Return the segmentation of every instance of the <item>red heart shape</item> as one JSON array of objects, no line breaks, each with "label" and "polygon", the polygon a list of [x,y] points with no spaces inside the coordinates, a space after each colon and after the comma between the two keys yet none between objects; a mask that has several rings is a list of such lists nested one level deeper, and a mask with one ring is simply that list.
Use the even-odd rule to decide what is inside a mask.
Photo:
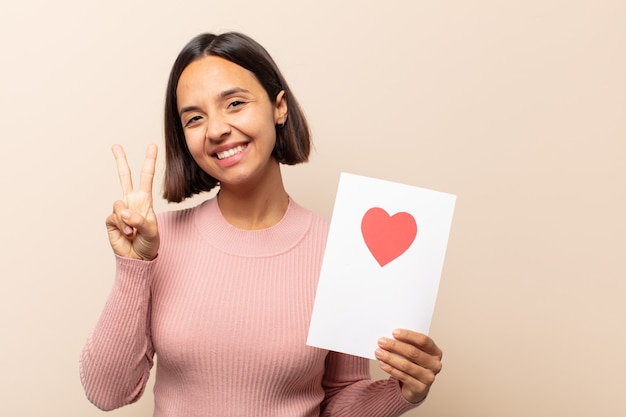
[{"label": "red heart shape", "polygon": [[377,207],[372,207],[363,216],[361,224],[361,229],[364,240],[368,248],[381,267],[384,266],[398,257],[406,251],[412,244],[417,234],[417,225],[415,220],[411,214],[404,212],[400,212],[390,216],[384,209]]}]

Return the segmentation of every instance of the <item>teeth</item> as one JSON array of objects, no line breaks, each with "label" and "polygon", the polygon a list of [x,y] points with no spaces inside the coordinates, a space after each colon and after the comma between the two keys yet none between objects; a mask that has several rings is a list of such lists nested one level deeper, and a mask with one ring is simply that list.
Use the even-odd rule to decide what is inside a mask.
[{"label": "teeth", "polygon": [[236,147],[222,152],[216,153],[217,158],[220,160],[230,157],[242,151],[246,148],[246,145],[240,145]]}]

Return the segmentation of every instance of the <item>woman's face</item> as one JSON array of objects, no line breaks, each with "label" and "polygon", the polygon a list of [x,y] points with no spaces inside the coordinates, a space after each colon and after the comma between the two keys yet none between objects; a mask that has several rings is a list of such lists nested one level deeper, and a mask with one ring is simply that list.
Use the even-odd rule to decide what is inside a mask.
[{"label": "woman's face", "polygon": [[273,169],[277,169],[279,163],[271,156],[276,140],[275,125],[283,123],[287,115],[287,104],[282,91],[278,94],[274,104],[253,73],[234,63],[220,57],[206,56],[193,62],[185,68],[180,77],[177,87],[177,105],[187,145],[194,160],[205,172],[220,181],[221,187],[260,181]]}]

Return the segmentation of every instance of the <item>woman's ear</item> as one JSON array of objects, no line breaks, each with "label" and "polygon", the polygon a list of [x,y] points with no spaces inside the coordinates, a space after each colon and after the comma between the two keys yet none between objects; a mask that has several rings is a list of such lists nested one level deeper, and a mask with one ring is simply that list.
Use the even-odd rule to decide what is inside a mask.
[{"label": "woman's ear", "polygon": [[287,121],[288,107],[287,100],[285,96],[285,91],[281,90],[276,97],[274,108],[274,117],[276,125],[283,125]]}]

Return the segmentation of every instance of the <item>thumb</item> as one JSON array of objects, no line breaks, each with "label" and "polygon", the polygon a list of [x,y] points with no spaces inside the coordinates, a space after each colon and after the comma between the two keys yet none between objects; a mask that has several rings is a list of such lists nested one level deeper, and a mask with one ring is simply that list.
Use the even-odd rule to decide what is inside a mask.
[{"label": "thumb", "polygon": [[157,236],[157,230],[156,223],[147,220],[144,216],[129,209],[125,209],[120,213],[124,223],[137,231],[137,233],[141,235],[145,238],[151,238]]}]

